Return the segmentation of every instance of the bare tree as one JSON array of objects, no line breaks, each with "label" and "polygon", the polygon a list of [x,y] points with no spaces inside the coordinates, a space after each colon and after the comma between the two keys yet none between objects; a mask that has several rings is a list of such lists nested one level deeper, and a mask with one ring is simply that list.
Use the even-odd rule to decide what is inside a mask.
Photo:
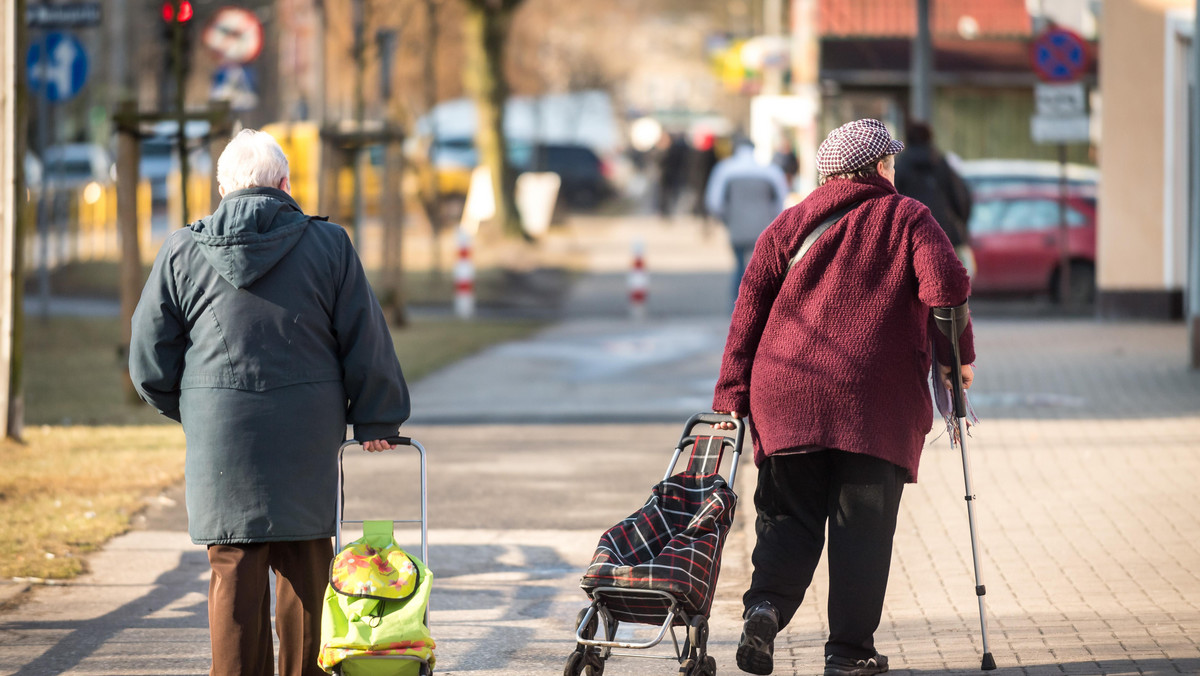
[{"label": "bare tree", "polygon": [[467,53],[464,83],[475,100],[478,123],[476,142],[481,162],[491,172],[496,209],[495,218],[505,234],[519,236],[523,234],[514,205],[515,173],[508,160],[507,143],[504,134],[504,110],[509,90],[504,71],[506,48],[513,22],[514,12],[525,0],[465,0],[467,14],[464,27]]}]

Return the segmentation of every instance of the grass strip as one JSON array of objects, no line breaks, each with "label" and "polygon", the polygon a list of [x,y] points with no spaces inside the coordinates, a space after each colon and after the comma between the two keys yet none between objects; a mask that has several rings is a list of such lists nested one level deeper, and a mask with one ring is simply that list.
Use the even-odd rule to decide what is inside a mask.
[{"label": "grass strip", "polygon": [[[26,325],[26,427],[24,443],[0,441],[0,536],[0,578],[68,579],[86,570],[84,555],[128,529],[132,517],[154,496],[182,479],[185,447],[182,429],[141,402],[129,402],[122,384],[126,376],[119,348],[121,330],[117,318],[53,318],[43,321],[31,317]],[[535,321],[476,320],[467,322],[449,318],[418,318],[392,336],[409,385],[441,368],[496,343],[524,338],[543,325]]]},{"label": "grass strip", "polygon": [[5,470],[0,476],[0,578],[70,579],[85,570],[84,555],[128,528],[131,517],[145,504],[146,498],[182,479],[184,440],[181,427],[173,426],[70,426],[42,426],[26,429],[24,444],[7,441],[0,442],[0,452]]}]

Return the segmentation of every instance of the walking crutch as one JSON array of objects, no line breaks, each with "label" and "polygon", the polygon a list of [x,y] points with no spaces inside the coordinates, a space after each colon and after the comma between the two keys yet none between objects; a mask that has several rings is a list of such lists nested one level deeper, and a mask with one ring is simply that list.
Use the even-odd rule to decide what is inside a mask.
[{"label": "walking crutch", "polygon": [[989,648],[987,620],[985,602],[986,591],[982,576],[973,507],[975,497],[972,492],[969,458],[965,440],[967,409],[962,380],[959,338],[966,327],[969,315],[967,302],[957,306],[933,308],[933,315],[939,331],[949,338],[953,353],[953,365],[951,373],[953,414],[955,423],[955,431],[962,457],[967,508],[982,636],[983,653],[981,670],[996,670],[996,664]]}]

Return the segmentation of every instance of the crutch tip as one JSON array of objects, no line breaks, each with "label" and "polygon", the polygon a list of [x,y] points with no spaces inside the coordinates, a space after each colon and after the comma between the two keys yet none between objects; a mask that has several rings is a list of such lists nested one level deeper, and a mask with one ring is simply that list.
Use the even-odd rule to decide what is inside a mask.
[{"label": "crutch tip", "polygon": [[988,671],[994,670],[997,668],[996,663],[991,653],[984,653],[981,666],[981,670]]}]

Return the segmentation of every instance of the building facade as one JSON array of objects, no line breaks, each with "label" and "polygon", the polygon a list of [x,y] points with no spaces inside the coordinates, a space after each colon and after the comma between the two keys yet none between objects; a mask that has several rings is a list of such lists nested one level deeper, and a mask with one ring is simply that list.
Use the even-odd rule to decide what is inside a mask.
[{"label": "building facade", "polygon": [[1181,319],[1188,269],[1188,163],[1193,131],[1189,125],[1189,82],[1195,83],[1192,54],[1195,0],[1107,0],[1102,10],[1100,52],[1100,87],[1104,95],[1099,162],[1101,173],[1097,251],[1097,312],[1103,317]]}]

